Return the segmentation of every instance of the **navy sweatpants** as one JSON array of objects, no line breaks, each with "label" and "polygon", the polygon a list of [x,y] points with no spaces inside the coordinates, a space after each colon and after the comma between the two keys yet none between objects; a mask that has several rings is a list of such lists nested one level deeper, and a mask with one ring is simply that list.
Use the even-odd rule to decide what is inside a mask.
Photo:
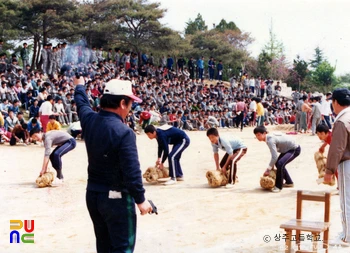
[{"label": "navy sweatpants", "polygon": [[133,253],[136,239],[136,215],[134,199],[127,193],[122,193],[122,198],[113,199],[109,198],[109,192],[97,192],[88,190],[86,193],[86,201],[88,210],[93,223],[96,240],[97,253]]},{"label": "navy sweatpants", "polygon": [[297,157],[298,157],[301,151],[301,149],[299,145],[296,149],[290,150],[288,152],[280,154],[277,161],[275,165],[277,169],[275,186],[280,189],[284,188],[283,187],[283,181],[284,179],[286,184],[293,184],[293,182],[285,166]]},{"label": "navy sweatpants", "polygon": [[61,157],[65,154],[72,150],[76,147],[76,143],[75,139],[71,138],[61,145],[56,147],[52,153],[50,155],[50,160],[53,167],[57,172],[57,178],[62,179],[63,179],[62,168],[62,162]]},{"label": "navy sweatpants", "polygon": [[184,175],[183,174],[180,163],[180,159],[183,151],[188,147],[190,143],[190,139],[188,138],[184,138],[181,143],[175,144],[172,149],[168,156],[169,170],[169,176],[173,179],[177,177],[181,177]]}]

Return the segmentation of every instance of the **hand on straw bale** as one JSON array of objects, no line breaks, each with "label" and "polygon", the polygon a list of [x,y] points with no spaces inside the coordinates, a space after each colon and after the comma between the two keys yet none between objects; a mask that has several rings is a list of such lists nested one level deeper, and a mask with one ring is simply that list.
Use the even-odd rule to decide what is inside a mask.
[{"label": "hand on straw bale", "polygon": [[41,177],[40,175],[36,180],[36,183],[39,188],[50,186],[53,181],[55,177],[55,176],[54,172],[48,172],[44,173]]},{"label": "hand on straw bale", "polygon": [[326,168],[326,163],[327,159],[323,154],[318,151],[314,153],[314,160],[315,160],[319,175],[318,174],[318,178],[323,178],[325,174]]},{"label": "hand on straw bale", "polygon": [[276,175],[276,171],[274,170],[269,170],[269,174],[263,173],[267,176],[262,176],[260,179],[260,184],[262,188],[267,189],[272,189],[275,185]]},{"label": "hand on straw bale", "polygon": [[169,177],[169,168],[165,167],[162,169],[157,168],[159,167],[148,167],[144,174],[143,173],[143,178],[145,178],[147,182],[158,182],[156,181],[160,178],[164,178]]},{"label": "hand on straw bale", "polygon": [[318,171],[318,178],[317,182],[320,183],[326,184],[331,186],[335,185],[335,178],[333,175],[332,180],[330,183],[325,183],[322,179],[324,178],[326,170],[326,165],[327,159],[323,154],[318,151],[314,153],[314,158]]}]

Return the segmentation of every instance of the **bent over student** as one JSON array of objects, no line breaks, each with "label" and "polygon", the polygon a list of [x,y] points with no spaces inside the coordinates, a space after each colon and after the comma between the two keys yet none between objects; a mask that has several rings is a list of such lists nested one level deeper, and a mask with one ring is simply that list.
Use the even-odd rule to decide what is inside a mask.
[{"label": "bent over student", "polygon": [[[169,125],[164,125],[156,129],[153,125],[148,125],[145,129],[146,135],[151,139],[156,139],[158,143],[158,158],[156,163],[162,170],[164,162],[168,159],[169,167],[169,175],[171,178],[170,180],[164,183],[164,185],[171,185],[176,183],[176,181],[184,181],[182,169],[180,163],[180,159],[183,151],[189,146],[190,142],[189,138],[185,132],[179,129]],[[169,149],[168,145],[174,145],[171,151],[169,154]]]},{"label": "bent over student", "polygon": [[[76,142],[74,138],[67,133],[62,131],[57,130],[53,130],[43,134],[40,130],[35,128],[31,130],[30,135],[32,139],[39,142],[44,141],[45,153],[42,168],[40,175],[43,175],[47,171],[49,160],[50,160],[53,167],[57,173],[58,182],[63,180],[62,167],[62,162],[61,157],[65,154],[72,150],[76,147]],[[57,144],[57,146],[51,153],[51,147]]]},{"label": "bent over student", "polygon": [[[237,170],[237,162],[247,153],[247,148],[240,139],[232,137],[225,137],[219,136],[219,131],[215,128],[211,128],[207,130],[207,136],[211,142],[214,154],[214,160],[216,165],[216,169],[222,171],[226,176],[226,171],[228,168],[229,172],[228,183],[225,188],[232,188],[235,183]],[[219,157],[218,150],[220,149],[226,152],[219,165]]]},{"label": "bent over student", "polygon": [[145,190],[143,186],[141,173],[136,144],[136,134],[124,122],[131,108],[133,101],[141,101],[132,92],[132,85],[130,81],[113,79],[106,83],[103,95],[100,103],[101,111],[94,112],[85,91],[83,76],[79,79],[74,78],[76,88],[74,97],[77,105],[79,117],[86,146],[88,158],[88,180],[86,196],[87,207],[93,223],[96,239],[97,252],[133,252],[135,247],[137,222],[136,217],[135,202],[143,216],[152,211],[151,205],[145,198]]},{"label": "bent over student", "polygon": [[[266,128],[263,126],[259,126],[254,129],[254,133],[258,141],[262,141],[266,143],[270,150],[271,155],[271,159],[268,167],[263,176],[269,175],[269,172],[275,165],[277,169],[275,187],[270,191],[277,193],[281,191],[283,187],[294,187],[294,184],[285,166],[296,158],[300,155],[301,149],[299,145],[295,143],[294,139],[289,136],[280,133],[268,134]],[[280,155],[277,155],[279,151]],[[285,183],[283,182],[285,179]]]}]

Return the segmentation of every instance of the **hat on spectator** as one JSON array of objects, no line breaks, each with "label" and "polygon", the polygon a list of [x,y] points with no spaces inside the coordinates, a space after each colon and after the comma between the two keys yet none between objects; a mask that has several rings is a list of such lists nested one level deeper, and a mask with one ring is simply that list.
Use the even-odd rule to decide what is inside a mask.
[{"label": "hat on spectator", "polygon": [[142,102],[142,99],[139,98],[133,94],[132,89],[132,84],[130,81],[126,80],[123,80],[113,79],[106,83],[105,87],[104,94],[117,95],[122,95],[127,96],[131,98],[136,102]]},{"label": "hat on spectator", "polygon": [[350,100],[350,90],[346,88],[338,88],[334,90],[332,95],[332,99],[339,101]]}]

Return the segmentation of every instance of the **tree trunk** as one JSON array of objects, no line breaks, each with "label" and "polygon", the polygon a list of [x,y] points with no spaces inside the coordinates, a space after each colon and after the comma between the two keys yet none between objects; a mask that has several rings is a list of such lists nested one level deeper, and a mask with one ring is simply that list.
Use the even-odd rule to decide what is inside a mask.
[{"label": "tree trunk", "polygon": [[36,62],[36,69],[41,69],[41,63],[42,65],[41,56],[41,47],[40,38],[38,38],[38,44],[37,42],[38,46],[37,45],[38,49],[38,50]]},{"label": "tree trunk", "polygon": [[34,36],[34,40],[33,51],[33,55],[32,59],[31,68],[33,69],[35,65],[37,56],[37,41],[36,36]]},{"label": "tree trunk", "polygon": [[48,17],[44,16],[43,21],[43,43],[44,45],[47,44],[47,18]]}]

